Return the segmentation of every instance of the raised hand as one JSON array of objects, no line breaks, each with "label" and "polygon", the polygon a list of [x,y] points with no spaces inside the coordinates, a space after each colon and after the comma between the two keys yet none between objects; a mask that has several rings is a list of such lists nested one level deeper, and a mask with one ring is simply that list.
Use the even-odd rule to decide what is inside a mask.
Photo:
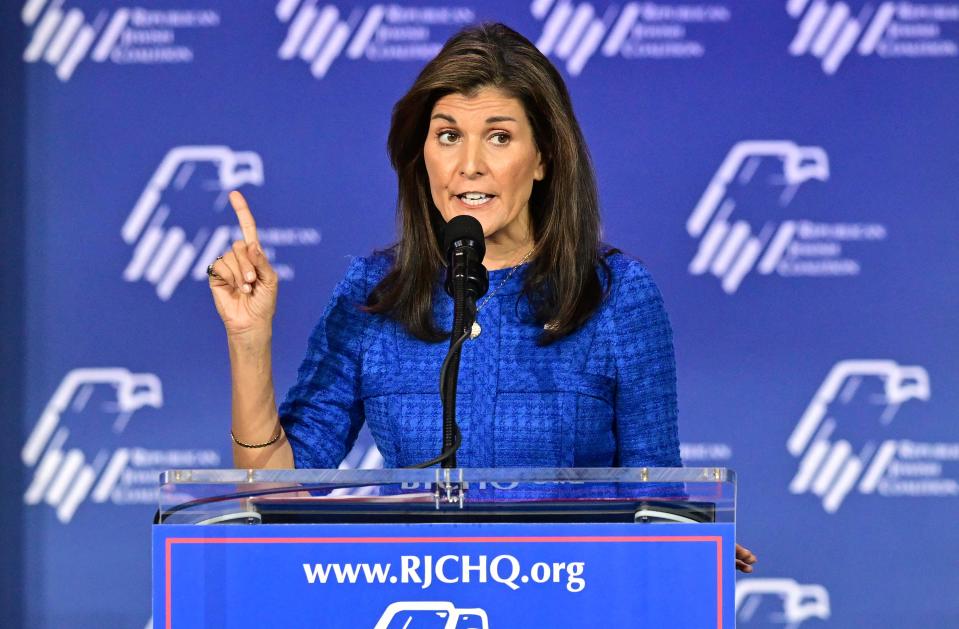
[{"label": "raised hand", "polygon": [[231,249],[212,264],[209,283],[216,308],[230,336],[270,332],[276,305],[278,278],[268,261],[258,241],[255,220],[243,195],[236,190],[229,193],[230,202],[235,212],[243,234],[243,240],[234,242]]}]

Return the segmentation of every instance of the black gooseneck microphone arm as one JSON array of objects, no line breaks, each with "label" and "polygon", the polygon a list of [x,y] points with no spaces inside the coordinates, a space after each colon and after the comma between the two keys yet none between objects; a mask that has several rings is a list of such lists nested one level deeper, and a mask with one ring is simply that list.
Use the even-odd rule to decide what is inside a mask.
[{"label": "black gooseneck microphone arm", "polygon": [[450,346],[440,374],[440,389],[443,405],[443,453],[448,453],[441,463],[443,468],[456,468],[456,452],[460,444],[460,434],[456,421],[456,400],[460,360],[463,343],[469,338],[476,313],[475,298],[473,291],[467,290],[470,261],[461,258],[468,258],[470,251],[464,247],[459,251],[454,251],[448,288],[452,294],[454,304],[453,323],[451,331]]}]

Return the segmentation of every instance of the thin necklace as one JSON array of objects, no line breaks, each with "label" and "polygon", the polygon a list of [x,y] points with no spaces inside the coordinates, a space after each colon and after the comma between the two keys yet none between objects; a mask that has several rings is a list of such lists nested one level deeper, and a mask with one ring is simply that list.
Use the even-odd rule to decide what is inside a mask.
[{"label": "thin necklace", "polygon": [[[512,267],[506,276],[485,298],[477,308],[476,312],[478,317],[479,313],[496,293],[507,283],[517,270],[521,266],[530,258],[536,248],[533,246],[517,264]],[[481,334],[482,328],[475,319],[471,328],[470,338],[475,339]]]}]

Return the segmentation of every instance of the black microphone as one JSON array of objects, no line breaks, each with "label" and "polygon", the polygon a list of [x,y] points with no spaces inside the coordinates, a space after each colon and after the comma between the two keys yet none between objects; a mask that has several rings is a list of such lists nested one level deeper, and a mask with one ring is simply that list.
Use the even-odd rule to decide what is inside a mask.
[{"label": "black microphone", "polygon": [[[454,300],[454,309],[458,298],[456,292],[457,284],[461,281],[465,297],[473,303],[488,291],[488,273],[482,262],[485,255],[485,242],[482,226],[478,220],[468,215],[458,215],[447,223],[444,230],[444,250],[446,254],[447,272],[445,290]],[[464,331],[462,327],[454,327],[454,337],[459,336],[456,331]],[[467,325],[473,324],[471,319]]]},{"label": "black microphone", "polygon": [[448,222],[444,230],[444,248],[447,264],[446,292],[453,298],[454,305],[450,347],[440,373],[440,391],[443,407],[443,440],[440,455],[429,463],[438,462],[445,468],[456,468],[456,453],[462,441],[455,419],[456,397],[460,357],[463,344],[469,337],[476,314],[476,300],[488,291],[488,273],[482,262],[485,252],[485,243],[482,226],[478,220],[468,215],[458,215]]}]

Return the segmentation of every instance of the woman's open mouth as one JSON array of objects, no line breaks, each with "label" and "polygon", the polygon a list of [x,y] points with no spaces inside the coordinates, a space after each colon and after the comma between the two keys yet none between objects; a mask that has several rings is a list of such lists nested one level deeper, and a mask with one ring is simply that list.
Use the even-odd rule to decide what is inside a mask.
[{"label": "woman's open mouth", "polygon": [[466,206],[470,208],[475,208],[483,206],[487,204],[497,197],[495,195],[479,192],[467,192],[455,196]]}]

